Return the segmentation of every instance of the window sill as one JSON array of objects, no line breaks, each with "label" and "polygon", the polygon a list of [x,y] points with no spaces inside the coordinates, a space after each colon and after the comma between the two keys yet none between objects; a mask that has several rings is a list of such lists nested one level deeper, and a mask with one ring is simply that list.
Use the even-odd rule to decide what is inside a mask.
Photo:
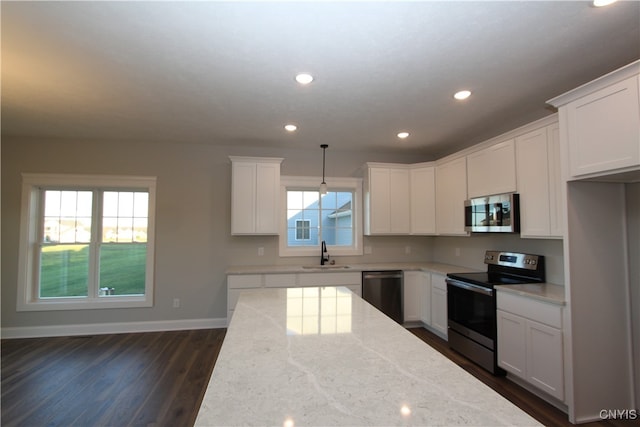
[{"label": "window sill", "polygon": [[133,308],[152,307],[153,305],[151,298],[144,297],[121,297],[80,298],[68,298],[52,300],[47,299],[28,302],[18,302],[17,311],[52,311],[65,310],[106,309]]}]

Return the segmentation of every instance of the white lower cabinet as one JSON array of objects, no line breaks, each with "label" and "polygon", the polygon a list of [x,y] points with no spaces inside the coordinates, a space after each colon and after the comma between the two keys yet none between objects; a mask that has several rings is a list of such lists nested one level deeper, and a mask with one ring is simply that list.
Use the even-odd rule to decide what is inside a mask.
[{"label": "white lower cabinet", "polygon": [[[403,286],[404,318],[404,322],[417,322],[430,323],[430,277],[429,273],[422,271],[404,271]],[[429,302],[429,306],[425,313],[425,304]],[[429,295],[427,299],[424,297],[428,291]],[[424,320],[428,316],[428,322]]]},{"label": "white lower cabinet", "polygon": [[227,323],[229,323],[240,294],[244,289],[271,288],[310,287],[316,286],[320,287],[327,286],[345,286],[358,296],[362,296],[361,276],[361,272],[322,272],[320,273],[285,273],[263,274],[233,274],[227,275]]},{"label": "white lower cabinet", "polygon": [[562,313],[561,306],[503,292],[498,291],[497,298],[497,319],[498,365],[507,371],[559,400],[564,402],[563,338],[561,321]]},{"label": "white lower cabinet", "polygon": [[431,321],[430,326],[443,337],[447,339],[448,335],[447,304],[447,289],[444,275],[433,273],[431,273]]}]

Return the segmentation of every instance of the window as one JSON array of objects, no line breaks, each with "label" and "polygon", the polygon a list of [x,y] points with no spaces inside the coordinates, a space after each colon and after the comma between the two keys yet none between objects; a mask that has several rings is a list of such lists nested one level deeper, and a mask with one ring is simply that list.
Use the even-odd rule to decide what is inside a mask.
[{"label": "window", "polygon": [[304,177],[282,177],[283,219],[280,236],[280,256],[319,256],[320,244],[324,240],[327,244],[330,255],[361,255],[362,227],[358,215],[360,210],[361,190],[361,180],[350,178],[332,178],[330,190],[326,195],[321,195],[319,191],[319,179]]},{"label": "window", "polygon": [[298,240],[310,240],[310,221],[308,220],[296,220],[295,239]]},{"label": "window", "polygon": [[23,193],[18,306],[18,310],[48,310],[129,307],[145,307],[153,305],[153,277],[155,178],[48,175],[24,174],[23,179]]}]

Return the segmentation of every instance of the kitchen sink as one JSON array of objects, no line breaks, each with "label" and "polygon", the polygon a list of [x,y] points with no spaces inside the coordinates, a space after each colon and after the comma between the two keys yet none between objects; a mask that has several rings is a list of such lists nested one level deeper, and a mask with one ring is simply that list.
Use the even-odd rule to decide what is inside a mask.
[{"label": "kitchen sink", "polygon": [[344,265],[308,265],[306,266],[302,266],[303,269],[325,270],[348,269],[350,268],[350,266]]}]

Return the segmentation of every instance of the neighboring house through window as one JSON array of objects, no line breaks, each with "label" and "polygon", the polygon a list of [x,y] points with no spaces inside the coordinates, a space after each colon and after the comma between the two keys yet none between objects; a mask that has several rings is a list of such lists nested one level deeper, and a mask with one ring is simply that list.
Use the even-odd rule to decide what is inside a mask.
[{"label": "neighboring house through window", "polygon": [[155,178],[96,176],[23,174],[23,197],[21,217],[21,235],[18,310],[50,310],[129,307],[145,307],[153,305],[153,291]]},{"label": "neighboring house through window", "polygon": [[361,196],[361,180],[352,178],[332,178],[328,194],[320,195],[318,178],[298,177],[282,177],[283,211],[285,227],[281,230],[280,249],[280,256],[319,256],[320,243],[324,240],[327,244],[331,255],[362,255],[362,226],[358,218]]}]

